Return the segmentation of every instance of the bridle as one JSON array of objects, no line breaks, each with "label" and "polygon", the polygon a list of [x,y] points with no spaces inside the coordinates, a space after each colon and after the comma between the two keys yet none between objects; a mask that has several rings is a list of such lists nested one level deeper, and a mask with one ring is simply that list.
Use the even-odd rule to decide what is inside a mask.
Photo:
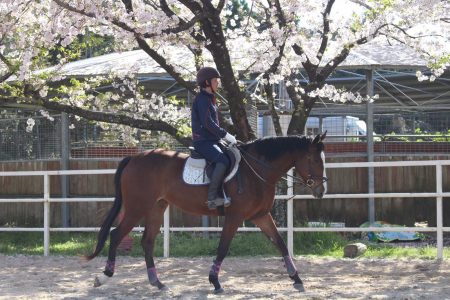
[{"label": "bridle", "polygon": [[[282,179],[287,181],[288,177],[293,179],[294,181],[299,183],[311,189],[316,185],[316,181],[319,180],[323,183],[329,180],[327,177],[319,176],[315,176],[311,175],[311,163],[310,161],[312,157],[308,156],[308,175],[306,180],[300,176],[296,176],[288,174],[286,174],[286,177],[281,177]],[[240,146],[236,145],[242,155],[241,156],[244,161],[255,175],[262,181],[267,184],[273,186],[272,184],[268,183],[266,179],[264,178],[254,169],[245,156],[251,157],[254,161],[267,168],[278,171],[280,173],[284,173],[284,171],[278,169],[259,159],[250,153],[246,151]]]}]

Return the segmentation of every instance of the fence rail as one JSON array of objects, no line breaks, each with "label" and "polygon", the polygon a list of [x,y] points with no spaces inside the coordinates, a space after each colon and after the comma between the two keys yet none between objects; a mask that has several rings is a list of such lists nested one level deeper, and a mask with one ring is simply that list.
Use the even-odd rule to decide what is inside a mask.
[{"label": "fence rail", "polygon": [[[313,199],[311,195],[294,195],[292,177],[288,177],[288,187],[286,195],[276,195],[276,199],[287,200],[287,227],[279,228],[280,232],[287,232],[287,241],[289,252],[293,255],[293,232],[405,232],[409,231],[428,232],[436,232],[437,238],[437,259],[443,259],[443,232],[450,232],[450,227],[443,227],[443,197],[450,197],[450,192],[443,192],[442,166],[450,164],[450,160],[436,160],[432,161],[407,161],[383,162],[330,163],[326,165],[327,169],[334,168],[363,168],[386,167],[425,166],[436,166],[436,191],[424,193],[377,193],[355,194],[328,194],[322,199],[362,198],[360,199],[377,198],[407,198],[430,197],[436,198],[436,227],[368,227],[364,228],[354,227],[335,228],[311,227],[293,227],[293,201],[297,199]],[[111,202],[115,199],[111,197],[85,198],[51,198],[50,193],[50,176],[73,175],[114,174],[116,169],[100,169],[92,170],[34,171],[0,172],[0,176],[44,176],[44,191],[43,198],[0,199],[0,203],[44,203],[44,221],[43,227],[0,227],[0,231],[11,232],[44,232],[44,255],[49,256],[50,232],[84,231],[88,232],[99,231],[97,227],[50,228],[50,202],[89,202],[102,201]],[[221,231],[221,227],[170,227],[169,218],[169,209],[165,210],[162,230],[164,237],[164,257],[168,257],[170,252],[169,233],[185,231]],[[242,232],[259,231],[259,228],[247,227],[241,227],[237,230]],[[144,231],[143,227],[135,227],[132,231]]]}]

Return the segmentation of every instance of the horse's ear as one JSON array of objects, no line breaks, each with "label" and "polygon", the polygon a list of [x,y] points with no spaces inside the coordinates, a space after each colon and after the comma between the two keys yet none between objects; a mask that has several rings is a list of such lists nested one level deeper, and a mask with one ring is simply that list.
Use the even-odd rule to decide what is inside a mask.
[{"label": "horse's ear", "polygon": [[321,140],[321,136],[319,133],[314,139],[312,143],[312,144],[316,144]]},{"label": "horse's ear", "polygon": [[326,138],[327,130],[321,135],[320,140],[321,141],[322,141]]}]

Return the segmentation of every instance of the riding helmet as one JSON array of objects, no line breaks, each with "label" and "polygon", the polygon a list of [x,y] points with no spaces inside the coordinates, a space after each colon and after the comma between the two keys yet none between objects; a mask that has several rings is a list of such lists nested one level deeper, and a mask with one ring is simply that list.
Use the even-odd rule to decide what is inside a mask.
[{"label": "riding helmet", "polygon": [[197,83],[197,85],[202,85],[205,81],[210,80],[214,78],[221,78],[221,76],[220,74],[215,68],[211,67],[203,67],[198,71],[196,79]]}]

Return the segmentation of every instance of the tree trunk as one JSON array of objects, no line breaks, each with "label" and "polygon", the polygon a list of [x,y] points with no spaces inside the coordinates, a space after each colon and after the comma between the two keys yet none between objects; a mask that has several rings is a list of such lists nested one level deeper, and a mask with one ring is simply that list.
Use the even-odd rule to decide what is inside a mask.
[{"label": "tree trunk", "polygon": [[295,87],[291,85],[286,88],[290,98],[294,106],[294,110],[292,114],[291,120],[288,127],[287,135],[300,135],[304,134],[305,130],[305,126],[310,113],[313,106],[315,102],[315,99],[308,96],[307,97],[307,93],[300,95],[297,92]]},{"label": "tree trunk", "polygon": [[210,7],[205,6],[204,9],[209,14],[208,18],[202,20],[202,28],[205,35],[211,42],[206,47],[210,52],[213,57],[215,63],[218,70],[222,76],[222,84],[225,92],[225,96],[228,101],[230,111],[230,115],[232,120],[237,138],[242,141],[247,141],[255,138],[256,137],[248,121],[244,99],[245,97],[238,84],[234,74],[228,49],[226,45],[226,41],[221,24],[220,16],[217,11]]},{"label": "tree trunk", "polygon": [[310,110],[309,110],[302,104],[296,108],[292,114],[292,117],[288,127],[287,135],[300,135],[304,134],[306,122],[309,115]]},{"label": "tree trunk", "polygon": [[[280,119],[275,107],[275,100],[273,96],[272,89],[272,85],[268,84],[264,84],[264,90],[268,101],[269,109],[272,119],[273,124],[275,131],[276,136],[283,136],[282,128],[281,127],[280,123]],[[270,76],[264,76],[266,80],[270,79],[268,77]]]},{"label": "tree trunk", "polygon": [[284,200],[275,200],[274,204],[272,208],[271,213],[274,219],[277,226],[280,227],[286,227],[287,225],[287,218],[286,213],[287,215],[287,210],[286,201]]},{"label": "tree trunk", "polygon": [[[286,200],[275,200],[272,208],[271,213],[275,222],[277,226],[282,227],[286,227],[287,225],[287,204]],[[276,185],[276,194],[286,194],[287,188],[287,182],[283,180]]]}]

